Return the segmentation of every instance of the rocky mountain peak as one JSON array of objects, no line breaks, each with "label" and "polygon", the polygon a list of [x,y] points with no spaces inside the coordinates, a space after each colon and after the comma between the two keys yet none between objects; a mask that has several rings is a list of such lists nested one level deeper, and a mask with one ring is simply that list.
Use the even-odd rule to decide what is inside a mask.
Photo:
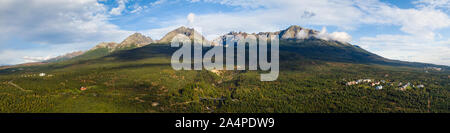
[{"label": "rocky mountain peak", "polygon": [[183,34],[190,38],[190,39],[194,39],[195,34],[196,35],[197,35],[201,36],[198,38],[202,38],[204,40],[206,39],[199,33],[192,28],[189,28],[182,26],[168,33],[162,38],[158,41],[161,43],[166,43],[170,42],[173,38],[174,37],[179,34]]},{"label": "rocky mountain peak", "polygon": [[133,34],[128,37],[123,41],[120,43],[118,47],[120,48],[125,47],[129,47],[133,45],[138,46],[136,47],[141,47],[147,45],[154,42],[153,41],[150,37],[145,36],[140,33],[135,33]]},{"label": "rocky mountain peak", "polygon": [[101,48],[105,48],[112,49],[116,48],[118,44],[114,42],[102,42],[100,43],[90,50],[93,50]]},{"label": "rocky mountain peak", "polygon": [[314,36],[317,32],[310,29],[303,28],[297,25],[293,25],[284,30],[280,31],[279,35],[280,37],[280,39],[307,39]]},{"label": "rocky mountain peak", "polygon": [[254,33],[238,32],[230,32],[222,36],[215,40],[225,41],[225,39],[226,35],[230,35],[239,36],[245,37],[249,35],[255,35],[256,37],[263,36],[269,37],[272,35],[277,35],[279,36],[281,40],[302,40],[311,38],[315,36],[318,32],[310,29],[303,28],[297,25],[292,25],[286,29],[274,32],[264,32]]}]

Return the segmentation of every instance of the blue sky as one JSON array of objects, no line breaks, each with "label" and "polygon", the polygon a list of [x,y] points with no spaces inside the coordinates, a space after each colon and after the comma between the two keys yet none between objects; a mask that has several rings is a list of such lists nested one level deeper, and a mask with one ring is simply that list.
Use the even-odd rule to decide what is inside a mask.
[{"label": "blue sky", "polygon": [[[325,30],[330,34],[366,49],[372,52],[391,59],[422,62],[446,65],[450,65],[450,0],[313,0],[181,0],[78,0],[74,1],[56,0],[1,0],[0,5],[0,55],[0,65],[39,61],[74,51],[87,50],[99,43],[112,41],[119,42],[134,32],[140,32],[151,37],[156,40],[161,38],[166,33],[180,26],[193,27],[209,39],[213,39],[218,36],[231,31],[259,32],[280,30],[292,25],[296,25],[317,30]],[[21,10],[17,10],[19,6]]]}]

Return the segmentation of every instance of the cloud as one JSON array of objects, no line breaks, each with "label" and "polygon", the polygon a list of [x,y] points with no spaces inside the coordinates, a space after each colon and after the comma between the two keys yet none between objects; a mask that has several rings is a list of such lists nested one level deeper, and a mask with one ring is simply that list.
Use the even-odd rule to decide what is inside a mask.
[{"label": "cloud", "polygon": [[76,51],[84,50],[89,48],[91,47],[79,47],[80,45],[82,46],[86,46],[86,44],[63,44],[56,46],[57,45],[28,49],[0,49],[0,64],[5,64],[9,65],[40,61],[44,60],[61,55],[65,54],[63,53],[68,53]]},{"label": "cloud", "polygon": [[307,30],[301,30],[296,36],[297,39],[305,39],[309,37],[309,34],[305,31]]},{"label": "cloud", "polygon": [[360,38],[360,46],[366,49],[371,49],[371,51],[375,53],[391,59],[394,59],[408,61],[422,62],[438,64],[446,65],[450,66],[450,60],[446,57],[450,57],[450,50],[449,43],[450,45],[450,40],[435,41],[431,41],[423,38],[406,35],[393,35],[385,34],[383,35],[378,35],[374,37],[364,37]]},{"label": "cloud", "polygon": [[[238,6],[246,8],[255,8],[260,7],[265,5],[267,0],[266,1],[256,0],[202,0],[205,2],[217,3],[220,4],[234,6]],[[191,0],[191,2],[198,2],[201,0]],[[274,1],[270,1],[271,4]]]},{"label": "cloud", "polygon": [[349,42],[353,39],[352,38],[348,33],[344,32],[334,32],[329,35],[330,37],[330,39],[342,42]]},{"label": "cloud", "polygon": [[[93,41],[118,40],[130,32],[121,30],[118,26],[109,23],[104,5],[100,4],[95,0],[71,1],[49,0],[44,1],[36,0],[2,0],[3,4],[0,5],[0,27],[0,36],[7,38],[15,38],[23,41],[27,41],[36,44],[56,44],[82,42]],[[21,9],[17,11],[17,7],[21,7]]]},{"label": "cloud", "polygon": [[378,1],[373,1],[370,3],[361,4],[361,9],[368,11],[368,15],[363,22],[371,24],[379,24],[396,25],[401,26],[399,30],[407,34],[381,34],[374,36],[361,37],[359,43],[362,47],[367,49],[382,56],[394,59],[410,61],[414,61],[448,65],[450,65],[450,60],[444,57],[450,57],[450,40],[442,40],[442,35],[437,32],[439,30],[448,29],[450,26],[450,19],[447,13],[443,11],[444,7],[448,8],[449,0],[421,0],[414,2],[418,8],[402,9],[382,3]]},{"label": "cloud", "polygon": [[420,37],[429,39],[433,39],[436,35],[435,30],[441,29],[450,27],[450,19],[448,15],[440,10],[436,9],[428,8],[419,8],[403,9],[393,6],[377,1],[372,1],[370,2],[359,2],[358,5],[363,11],[367,11],[367,15],[362,18],[361,17],[362,23],[373,24],[381,24],[396,25],[400,26],[400,30],[406,33]]},{"label": "cloud", "polygon": [[158,0],[149,4],[152,6],[157,6],[162,4],[166,2],[168,0]]},{"label": "cloud", "polygon": [[419,0],[412,2],[415,4],[419,7],[426,8],[438,8],[449,9],[450,7],[450,0]]},{"label": "cloud", "polygon": [[121,15],[122,13],[126,8],[126,3],[129,1],[127,0],[119,0],[117,1],[118,5],[116,8],[112,8],[110,12],[109,13],[113,15]]},{"label": "cloud", "polygon": [[132,13],[138,13],[142,11],[144,9],[148,7],[144,6],[144,7],[141,6],[137,3],[135,3],[133,7],[133,10],[129,12]]},{"label": "cloud", "polygon": [[330,33],[332,34],[327,33],[326,27],[323,27],[321,31],[316,35],[315,36],[315,37],[325,40],[331,40],[338,41],[344,43],[350,42],[352,38],[348,33],[344,32],[336,32]]},{"label": "cloud", "polygon": [[193,13],[189,13],[187,17],[188,23],[188,25],[192,26],[193,24],[194,26],[195,14]]},{"label": "cloud", "polygon": [[39,57],[41,56],[37,57],[23,56],[25,57],[22,57],[23,60],[24,58],[26,62],[39,62],[51,59],[52,57],[49,56],[45,57]]},{"label": "cloud", "polygon": [[[71,1],[51,0],[1,0],[0,7],[0,36],[0,64],[13,64],[26,62],[21,58],[26,56],[31,57],[46,57],[50,55],[55,56],[70,52],[75,49],[80,50],[84,50],[95,45],[99,42],[106,41],[120,41],[132,32],[122,30],[117,26],[108,22],[109,14],[106,7],[95,0],[75,0]],[[72,49],[61,50],[61,47],[66,47]],[[19,11],[17,7],[21,7]]]}]

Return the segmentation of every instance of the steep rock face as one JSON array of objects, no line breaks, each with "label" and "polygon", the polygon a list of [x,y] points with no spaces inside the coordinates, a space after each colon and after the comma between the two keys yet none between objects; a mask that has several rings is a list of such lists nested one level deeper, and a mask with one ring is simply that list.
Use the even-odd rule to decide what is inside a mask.
[{"label": "steep rock face", "polygon": [[[206,39],[199,33],[193,29],[191,28],[187,28],[183,26],[181,27],[176,29],[168,33],[162,38],[157,42],[162,43],[167,43],[171,42],[171,41],[175,36],[179,34],[183,34],[190,38],[191,40],[197,38],[202,38],[204,40]],[[198,35],[198,37],[194,37],[197,35]]]},{"label": "steep rock face", "polygon": [[[227,34],[222,36],[217,39],[216,39],[213,41],[219,44],[223,44],[224,41],[226,41],[226,35],[232,35],[237,36],[246,37],[249,35],[254,35],[255,37],[264,36],[268,38],[272,35],[280,36],[279,37],[280,40],[284,40],[297,41],[297,42],[302,41],[309,39],[317,39],[316,37],[319,33],[319,32],[314,30],[303,28],[299,26],[295,25],[288,27],[287,29],[274,32],[263,32],[255,33],[237,32],[230,32]],[[236,39],[231,39],[234,40]]]},{"label": "steep rock face", "polygon": [[279,35],[280,37],[280,39],[308,39],[315,36],[318,32],[313,30],[308,29],[300,27],[301,26],[293,25],[295,26],[290,26],[290,27],[284,30],[280,31]]},{"label": "steep rock face", "polygon": [[301,26],[294,25],[287,28],[287,29],[275,32],[261,32],[255,35],[266,35],[266,37],[270,37],[270,35],[278,35],[281,41],[282,40],[298,40],[316,38],[315,36],[320,32],[313,30],[309,29],[300,27]]},{"label": "steep rock face", "polygon": [[118,48],[131,47],[135,46],[136,47],[141,47],[149,44],[155,42],[149,37],[145,36],[140,33],[134,33],[128,37],[117,46]]}]

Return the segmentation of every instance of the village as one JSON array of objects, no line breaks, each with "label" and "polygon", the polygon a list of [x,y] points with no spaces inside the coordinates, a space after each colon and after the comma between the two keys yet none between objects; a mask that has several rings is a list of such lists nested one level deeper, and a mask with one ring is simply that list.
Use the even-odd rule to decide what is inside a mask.
[{"label": "village", "polygon": [[[27,78],[34,77],[52,77],[55,75],[51,74],[44,73],[40,73],[38,74],[23,74],[19,77]],[[88,88],[83,86],[79,88],[79,90],[84,91],[88,89]]]},{"label": "village", "polygon": [[52,77],[55,75],[43,73],[38,73],[40,74],[23,74],[19,77],[26,77],[24,78],[31,77]]},{"label": "village", "polygon": [[366,79],[357,79],[359,80],[348,81],[350,82],[345,82],[343,83],[347,86],[355,86],[360,85],[373,87],[376,90],[381,90],[385,88],[389,87],[402,91],[404,91],[408,89],[414,89],[412,88],[418,89],[423,88],[426,86],[422,84],[413,84],[410,82],[393,81],[385,80]]}]

